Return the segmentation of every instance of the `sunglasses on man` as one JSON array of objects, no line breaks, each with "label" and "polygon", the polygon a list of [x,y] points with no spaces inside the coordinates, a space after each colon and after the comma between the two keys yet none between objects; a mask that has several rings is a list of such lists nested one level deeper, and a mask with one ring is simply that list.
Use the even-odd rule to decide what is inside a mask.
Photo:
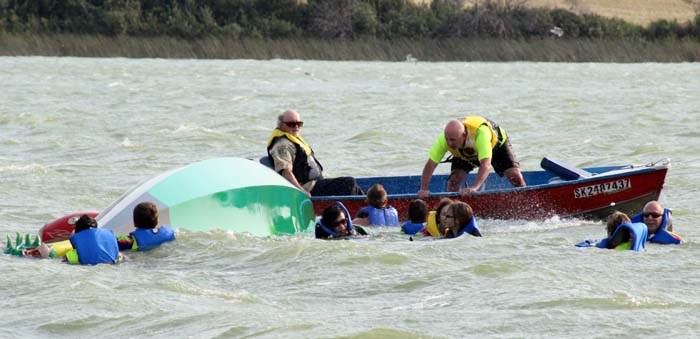
[{"label": "sunglasses on man", "polygon": [[662,214],[651,212],[645,212],[644,214],[643,212],[643,217],[646,218],[651,217],[655,219],[661,217],[662,215]]},{"label": "sunglasses on man", "polygon": [[297,127],[301,128],[303,126],[304,122],[302,121],[283,121],[282,123],[286,125],[288,127],[292,128]]}]

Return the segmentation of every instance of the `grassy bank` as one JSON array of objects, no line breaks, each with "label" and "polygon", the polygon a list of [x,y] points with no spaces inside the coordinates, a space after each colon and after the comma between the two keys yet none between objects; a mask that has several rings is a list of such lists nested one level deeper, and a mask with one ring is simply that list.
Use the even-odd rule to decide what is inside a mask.
[{"label": "grassy bank", "polygon": [[226,59],[257,59],[358,60],[404,61],[409,54],[418,61],[537,61],[562,62],[700,62],[700,41],[667,40],[654,42],[619,40],[600,40],[534,39],[529,41],[492,39],[410,40],[375,40],[334,41],[305,39],[291,40],[242,40],[211,38],[196,40],[186,40],[169,37],[110,37],[91,35],[15,35],[5,34],[0,36],[0,56],[62,56],[97,57]]}]

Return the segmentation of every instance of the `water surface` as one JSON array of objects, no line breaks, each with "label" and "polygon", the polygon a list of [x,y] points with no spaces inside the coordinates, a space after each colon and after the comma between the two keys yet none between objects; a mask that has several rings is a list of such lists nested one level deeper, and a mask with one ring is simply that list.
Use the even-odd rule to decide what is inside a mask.
[{"label": "water surface", "polygon": [[375,238],[352,241],[316,241],[310,233],[284,237],[261,238],[223,232],[198,233],[179,230],[177,241],[152,252],[131,254],[131,261],[119,266],[73,267],[53,261],[0,256],[0,337],[168,337],[212,338],[217,337],[303,338],[320,337],[394,338],[429,337],[608,337],[640,333],[652,337],[693,337],[699,330],[700,281],[697,277],[699,249],[697,232],[700,153],[694,146],[700,143],[700,64],[429,63],[212,60],[109,59],[21,57],[0,59],[0,236],[37,230],[45,223],[70,212],[102,209],[139,181],[174,167],[218,156],[261,157],[277,115],[288,108],[297,108],[305,122],[302,135],[311,143],[329,176],[419,175],[431,144],[448,119],[469,114],[484,114],[507,129],[524,171],[538,169],[542,156],[558,158],[575,165],[644,164],[668,158],[673,162],[661,200],[674,209],[674,230],[687,240],[682,246],[648,246],[646,253],[577,249],[572,244],[604,235],[603,224],[580,220],[511,221],[479,220],[484,237],[412,242],[392,230],[375,230]]}]

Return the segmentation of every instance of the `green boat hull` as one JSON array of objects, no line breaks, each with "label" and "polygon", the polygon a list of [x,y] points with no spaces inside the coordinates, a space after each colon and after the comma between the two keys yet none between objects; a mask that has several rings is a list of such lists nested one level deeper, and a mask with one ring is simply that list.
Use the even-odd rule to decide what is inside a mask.
[{"label": "green boat hull", "polygon": [[244,232],[259,236],[294,234],[306,231],[316,223],[312,202],[302,191],[293,186],[285,179],[269,168],[255,161],[238,158],[213,158],[171,170],[144,181],[130,190],[98,215],[98,224],[102,227],[112,229],[117,235],[126,234],[133,230],[132,211],[134,206],[143,201],[149,201],[155,203],[159,210],[160,224],[195,231],[223,230],[240,233]]},{"label": "green boat hull", "polygon": [[173,225],[189,225],[185,228],[194,231],[207,231],[219,229],[235,232],[245,232],[258,236],[293,234],[303,232],[310,226],[314,225],[314,213],[312,204],[308,197],[297,189],[281,186],[257,186],[221,192],[182,203],[170,208],[170,220]]}]

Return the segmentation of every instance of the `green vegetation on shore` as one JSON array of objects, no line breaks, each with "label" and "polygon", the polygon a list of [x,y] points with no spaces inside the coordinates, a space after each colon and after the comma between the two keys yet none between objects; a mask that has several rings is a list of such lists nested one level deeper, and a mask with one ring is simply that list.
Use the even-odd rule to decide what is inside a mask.
[{"label": "green vegetation on shore", "polygon": [[660,20],[643,27],[620,20],[593,15],[578,15],[562,9],[529,8],[516,1],[480,1],[477,6],[464,7],[464,0],[434,0],[428,6],[403,0],[181,0],[0,0],[0,55],[103,56],[186,58],[240,58],[259,59],[282,58],[340,60],[404,60],[408,54],[423,61],[507,61],[511,60],[587,62],[592,61],[638,62],[643,61],[675,62],[684,61],[700,61],[700,15],[687,22]]}]

